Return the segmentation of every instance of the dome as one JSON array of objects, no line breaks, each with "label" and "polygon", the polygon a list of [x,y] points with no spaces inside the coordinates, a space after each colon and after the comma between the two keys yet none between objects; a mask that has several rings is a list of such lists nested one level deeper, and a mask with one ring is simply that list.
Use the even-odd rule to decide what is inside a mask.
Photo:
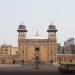
[{"label": "dome", "polygon": [[24,25],[19,25],[19,29],[26,29],[26,26]]},{"label": "dome", "polygon": [[56,29],[55,25],[49,25],[49,29]]},{"label": "dome", "polygon": [[26,26],[25,26],[22,22],[19,26],[17,31],[20,32],[27,32]]},{"label": "dome", "polygon": [[51,24],[50,24],[48,29],[47,32],[57,32],[56,27],[51,21]]}]

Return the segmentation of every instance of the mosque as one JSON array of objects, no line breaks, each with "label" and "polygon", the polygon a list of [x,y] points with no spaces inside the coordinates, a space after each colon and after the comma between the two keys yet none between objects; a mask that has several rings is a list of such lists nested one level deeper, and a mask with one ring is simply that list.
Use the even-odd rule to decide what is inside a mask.
[{"label": "mosque", "polygon": [[28,31],[29,30],[27,30],[25,25],[21,24],[20,26],[19,24],[19,27],[17,31],[18,33],[18,42],[19,54],[20,60],[27,62],[31,62],[30,63],[34,62],[34,60],[37,56],[38,58],[41,62],[48,63],[46,62],[56,63],[57,61],[57,41],[56,34],[57,30],[55,26],[56,25],[51,24],[51,26],[50,24],[47,31],[48,33],[48,38],[47,39],[41,38],[39,34],[38,35],[38,30],[37,33],[33,38],[27,39],[26,35]]},{"label": "mosque", "polygon": [[42,37],[41,38],[39,34],[38,33],[38,29],[36,35],[34,35],[34,37],[28,39],[26,35],[28,31],[28,30],[24,24],[22,24],[24,23],[20,24],[17,30],[18,34],[18,47],[14,48],[10,46],[4,45],[0,47],[0,63],[2,64],[19,63],[17,64],[24,63],[34,63],[36,58],[42,63],[75,63],[75,54],[58,54],[57,51],[58,47],[57,40],[56,32],[59,30],[57,30],[55,25],[51,24],[49,26],[47,30],[46,30],[48,34],[48,35],[47,39],[46,39]]}]

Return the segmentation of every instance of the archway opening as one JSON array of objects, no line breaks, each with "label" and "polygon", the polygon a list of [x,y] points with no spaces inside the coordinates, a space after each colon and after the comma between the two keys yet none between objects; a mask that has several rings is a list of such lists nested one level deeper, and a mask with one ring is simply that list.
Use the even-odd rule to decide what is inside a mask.
[{"label": "archway opening", "polygon": [[39,60],[39,62],[41,58],[40,57],[40,50],[37,46],[35,49],[35,60]]},{"label": "archway opening", "polygon": [[37,47],[36,46],[35,51],[36,53],[38,51],[39,53],[39,48]]}]

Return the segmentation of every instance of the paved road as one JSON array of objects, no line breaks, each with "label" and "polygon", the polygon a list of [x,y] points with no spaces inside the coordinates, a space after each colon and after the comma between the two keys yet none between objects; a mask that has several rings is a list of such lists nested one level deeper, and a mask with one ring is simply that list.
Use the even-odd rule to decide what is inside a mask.
[{"label": "paved road", "polygon": [[[9,65],[4,65],[0,64],[0,75],[69,75],[67,74],[63,74],[58,71],[58,67],[54,66],[41,66],[40,69],[35,69],[35,67],[33,66],[27,66],[15,65],[11,65],[7,64]],[[68,74],[71,75],[75,75],[75,74]]]}]

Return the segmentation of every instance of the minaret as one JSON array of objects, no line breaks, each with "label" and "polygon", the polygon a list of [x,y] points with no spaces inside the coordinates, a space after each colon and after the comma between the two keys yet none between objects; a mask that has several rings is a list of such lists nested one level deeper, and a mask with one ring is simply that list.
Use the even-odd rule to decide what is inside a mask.
[{"label": "minaret", "polygon": [[48,60],[52,63],[56,63],[57,61],[57,44],[56,33],[57,31],[55,25],[53,25],[53,21],[49,26],[49,29],[47,30],[48,34],[48,40],[49,44],[48,47],[49,45],[48,50]]},{"label": "minaret", "polygon": [[20,61],[22,62],[26,61],[27,52],[26,49],[26,34],[27,30],[25,24],[24,26],[23,21],[19,26],[18,31],[17,29],[18,35],[18,45],[19,53]]}]

